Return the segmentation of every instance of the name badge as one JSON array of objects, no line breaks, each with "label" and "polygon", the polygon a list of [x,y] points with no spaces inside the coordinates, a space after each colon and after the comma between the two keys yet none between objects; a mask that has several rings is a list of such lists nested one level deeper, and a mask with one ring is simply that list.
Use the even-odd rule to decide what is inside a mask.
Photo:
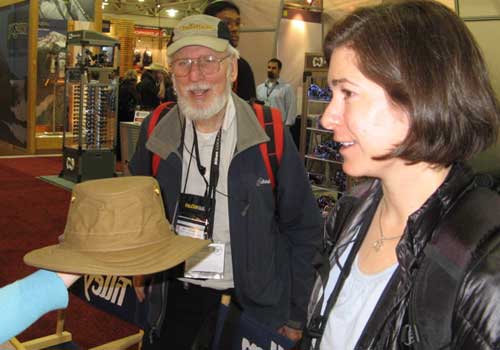
[{"label": "name badge", "polygon": [[206,207],[213,207],[215,200],[207,200],[200,196],[182,193],[179,199],[178,213],[175,219],[174,224],[175,232],[182,236],[187,236],[200,239],[205,239],[209,238],[208,231],[211,218],[207,215],[209,208]]},{"label": "name badge", "polygon": [[224,270],[225,247],[225,243],[213,243],[186,260],[184,277],[188,278],[203,279],[222,279]]}]

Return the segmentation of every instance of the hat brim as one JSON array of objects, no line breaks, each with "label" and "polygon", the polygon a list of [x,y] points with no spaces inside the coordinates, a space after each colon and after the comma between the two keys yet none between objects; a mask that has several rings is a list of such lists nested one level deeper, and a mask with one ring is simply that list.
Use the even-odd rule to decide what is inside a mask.
[{"label": "hat brim", "polygon": [[145,70],[156,71],[163,72],[161,73],[168,74],[168,72],[165,68],[152,66],[148,66],[144,67]]},{"label": "hat brim", "polygon": [[215,51],[220,52],[224,52],[227,48],[229,44],[228,40],[213,37],[203,36],[187,36],[180,39],[174,42],[167,48],[167,52],[168,56],[172,56],[176,52],[181,49],[188,46],[202,46],[207,47]]},{"label": "hat brim", "polygon": [[173,235],[163,241],[142,247],[118,251],[104,252],[94,252],[75,250],[59,245],[54,245],[34,250],[24,255],[24,263],[39,268],[56,271],[79,274],[116,275],[129,276],[156,273],[170,268],[179,264],[208,245],[210,241],[188,237]]}]

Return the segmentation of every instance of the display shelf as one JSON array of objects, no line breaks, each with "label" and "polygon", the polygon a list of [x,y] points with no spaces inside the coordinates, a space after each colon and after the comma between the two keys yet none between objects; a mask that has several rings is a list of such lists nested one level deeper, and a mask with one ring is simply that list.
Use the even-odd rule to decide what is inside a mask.
[{"label": "display shelf", "polygon": [[314,99],[310,99],[309,98],[308,103],[314,103],[329,104],[330,102],[330,100],[324,100]]},{"label": "display shelf", "polygon": [[321,118],[322,114],[315,114],[309,113],[307,117],[310,119],[315,119],[319,120]]},{"label": "display shelf", "polygon": [[343,191],[337,186],[323,186],[319,185],[311,184],[311,189],[312,187],[313,191],[323,191],[326,193],[343,193]]},{"label": "display shelf", "polygon": [[341,165],[344,163],[341,161],[339,161],[325,158],[317,157],[313,155],[308,155],[310,154],[306,155],[305,154],[305,158],[313,160],[321,161],[329,163],[332,163]]},{"label": "display shelf", "polygon": [[[318,205],[323,215],[330,210],[332,204],[328,199],[320,198],[325,196],[337,200],[344,192],[350,188],[351,180],[342,171],[343,160],[338,154],[340,145],[333,141],[333,131],[325,129],[320,126],[320,120],[331,100],[320,97],[331,96],[327,82],[327,70],[326,62],[321,54],[310,53],[306,54],[303,84],[303,94],[302,117],[301,129],[300,152],[304,159],[306,170],[309,175],[312,189],[318,201]],[[329,157],[319,157],[314,154],[324,154]]]},{"label": "display shelf", "polygon": [[319,128],[315,127],[307,127],[307,130],[320,133],[333,134],[333,131],[326,129]]},{"label": "display shelf", "polygon": [[86,30],[67,32],[67,51],[72,53],[66,65],[65,78],[65,111],[63,141],[63,167],[60,176],[75,183],[88,180],[115,176],[115,152],[118,99],[119,42],[101,33]]}]

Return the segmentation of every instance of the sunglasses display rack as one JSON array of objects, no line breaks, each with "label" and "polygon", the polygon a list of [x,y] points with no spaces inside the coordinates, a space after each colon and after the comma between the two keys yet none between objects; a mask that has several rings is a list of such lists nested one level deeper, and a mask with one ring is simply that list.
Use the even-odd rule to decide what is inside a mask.
[{"label": "sunglasses display rack", "polygon": [[119,55],[119,41],[99,33],[87,31],[68,32],[67,50],[69,57],[65,73],[65,110],[67,114],[65,120],[63,139],[63,169],[60,176],[72,182],[79,182],[92,179],[105,178],[115,176],[115,159],[118,99],[118,67],[116,63]]},{"label": "sunglasses display rack", "polygon": [[304,157],[306,169],[308,173],[310,183],[317,200],[320,210],[323,216],[327,214],[340,196],[351,187],[353,179],[345,175],[342,169],[343,160],[339,151],[340,145],[333,141],[333,132],[322,127],[320,123],[321,117],[331,98],[332,94],[328,87],[327,80],[328,67],[326,61],[321,53],[306,53],[303,86],[300,145],[300,153]]}]

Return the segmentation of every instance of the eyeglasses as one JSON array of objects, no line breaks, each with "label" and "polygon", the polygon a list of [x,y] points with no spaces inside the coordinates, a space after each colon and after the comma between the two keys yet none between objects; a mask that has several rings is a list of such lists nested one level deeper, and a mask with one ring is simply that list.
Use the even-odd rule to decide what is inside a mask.
[{"label": "eyeglasses", "polygon": [[222,58],[218,58],[214,56],[208,55],[210,56],[203,56],[196,58],[191,58],[179,59],[172,62],[171,66],[171,70],[175,76],[180,77],[187,76],[190,72],[194,63],[196,63],[201,72],[205,75],[210,75],[219,72],[220,68],[220,63],[227,58],[231,56],[229,55]]}]

